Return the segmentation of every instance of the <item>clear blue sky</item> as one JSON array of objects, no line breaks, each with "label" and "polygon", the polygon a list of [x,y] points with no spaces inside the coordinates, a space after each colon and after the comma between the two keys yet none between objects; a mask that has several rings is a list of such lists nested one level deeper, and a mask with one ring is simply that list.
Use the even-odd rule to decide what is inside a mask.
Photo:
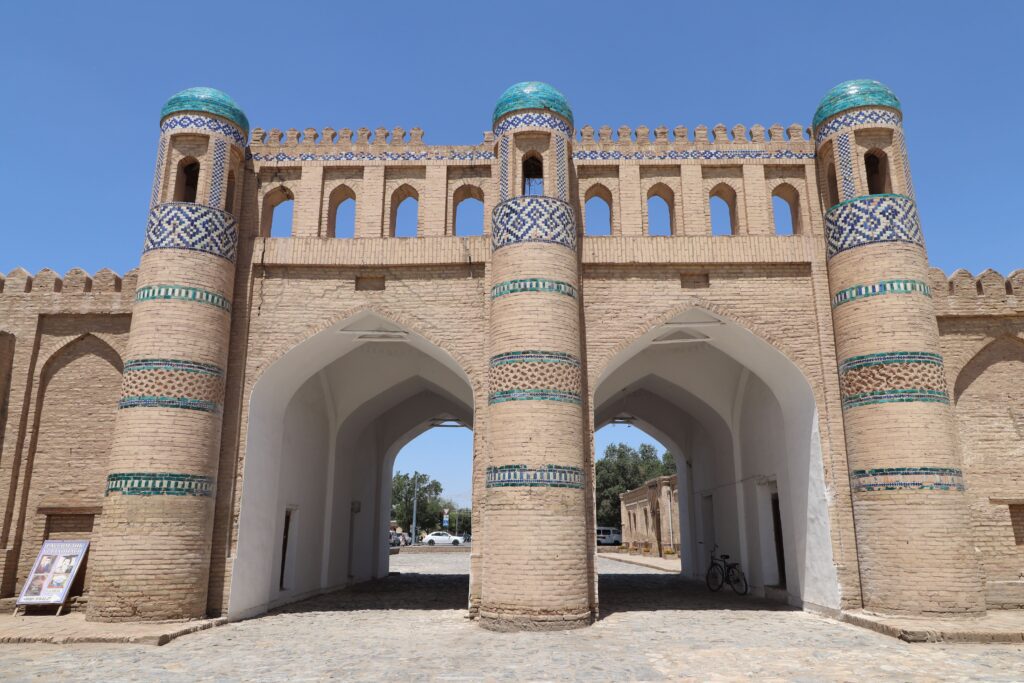
[{"label": "clear blue sky", "polygon": [[850,78],[875,78],[891,86],[902,100],[913,175],[932,263],[946,270],[995,268],[1005,274],[1024,265],[1024,224],[1015,212],[1021,196],[1024,137],[1021,132],[1024,2],[753,2],[749,3],[555,2],[514,5],[478,2],[398,2],[383,3],[195,3],[176,6],[146,2],[14,3],[5,6],[0,53],[0,129],[4,136],[0,181],[7,202],[0,216],[0,271],[110,267],[122,273],[138,263],[154,166],[159,110],[169,96],[188,86],[209,85],[225,90],[243,107],[254,127],[422,127],[428,143],[470,144],[480,141],[497,97],[511,82],[544,79],[564,91],[580,125],[663,125],[809,123],[819,98],[834,84]]}]

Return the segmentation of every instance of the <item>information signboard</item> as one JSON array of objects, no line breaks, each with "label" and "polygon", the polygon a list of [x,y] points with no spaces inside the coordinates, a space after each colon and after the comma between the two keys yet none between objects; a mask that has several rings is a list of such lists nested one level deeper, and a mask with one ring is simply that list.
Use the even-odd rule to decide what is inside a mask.
[{"label": "information signboard", "polygon": [[89,545],[89,541],[71,541],[47,540],[40,551],[17,602],[18,605],[36,605],[43,604],[62,605],[83,561]]}]

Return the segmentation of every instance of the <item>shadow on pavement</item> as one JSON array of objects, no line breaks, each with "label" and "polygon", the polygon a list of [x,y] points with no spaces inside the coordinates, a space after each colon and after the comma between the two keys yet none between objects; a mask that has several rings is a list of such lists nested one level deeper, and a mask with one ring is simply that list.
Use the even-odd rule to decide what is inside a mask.
[{"label": "shadow on pavement", "polygon": [[601,618],[620,612],[671,610],[725,610],[786,611],[795,609],[787,605],[751,596],[740,596],[733,593],[727,585],[717,592],[710,592],[702,582],[672,574],[601,573],[599,579],[599,603]]},{"label": "shadow on pavement", "polygon": [[288,605],[272,610],[270,614],[289,614],[315,612],[372,610],[451,610],[466,609],[468,605],[469,585],[469,574],[439,574],[399,573],[395,572],[388,577],[356,584],[347,588]]}]

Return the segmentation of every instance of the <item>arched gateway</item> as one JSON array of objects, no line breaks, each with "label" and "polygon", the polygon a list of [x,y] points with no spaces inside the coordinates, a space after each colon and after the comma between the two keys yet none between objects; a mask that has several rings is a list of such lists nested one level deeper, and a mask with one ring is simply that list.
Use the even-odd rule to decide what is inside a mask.
[{"label": "arched gateway", "polygon": [[[565,97],[543,82],[518,83],[502,94],[483,142],[468,146],[427,146],[419,129],[251,131],[243,111],[224,92],[200,87],[178,93],[163,107],[149,220],[140,268],[127,275],[14,271],[0,281],[0,592],[19,590],[39,542],[72,518],[93,544],[88,569],[88,618],[103,621],[248,616],[315,594],[387,575],[391,469],[400,447],[439,419],[473,427],[473,545],[467,610],[488,629],[533,629],[582,627],[598,616],[593,431],[612,421],[636,424],[661,440],[677,459],[683,572],[699,577],[713,543],[743,562],[754,589],[811,609],[964,614],[1024,603],[1024,584],[1014,575],[1024,503],[1007,483],[1022,479],[1020,416],[1005,398],[1022,382],[1023,274],[946,277],[927,266],[896,96],[878,82],[851,80],[827,93],[811,127],[674,128],[579,129]],[[45,390],[47,416],[85,383],[112,428],[102,454],[82,458],[82,481],[107,481],[58,503],[36,504],[49,470],[32,464],[47,443],[71,443],[74,419],[31,420],[47,354],[84,334],[110,336],[124,361],[119,398],[106,390],[112,370],[101,363],[80,363]],[[456,208],[467,196],[482,201],[489,222],[481,236],[456,234]],[[396,206],[403,197],[417,199],[416,239],[395,239]],[[582,203],[597,196],[609,206],[608,235],[588,234]],[[294,200],[291,237],[270,237],[271,212],[281,201]],[[793,211],[793,235],[776,235],[771,202],[780,192]],[[724,197],[732,234],[712,234],[710,207]],[[646,201],[664,198],[669,226],[651,226]],[[354,205],[354,229],[339,231],[335,214],[343,200]],[[979,566],[976,544],[992,559]]]}]

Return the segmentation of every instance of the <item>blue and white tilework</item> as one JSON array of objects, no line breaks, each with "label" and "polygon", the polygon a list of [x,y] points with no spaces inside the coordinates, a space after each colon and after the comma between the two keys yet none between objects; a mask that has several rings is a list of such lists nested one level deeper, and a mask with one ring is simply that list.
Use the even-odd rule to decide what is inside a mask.
[{"label": "blue and white tilework", "polygon": [[214,207],[223,210],[223,204],[225,192],[225,169],[227,158],[227,143],[222,139],[214,140],[213,163],[210,185],[210,197],[209,204]]},{"label": "blue and white tilework", "polygon": [[894,467],[890,468],[877,468],[865,470],[853,470],[851,474],[852,489],[856,492],[924,490],[953,491],[965,491],[965,485],[962,471],[956,468],[938,467]]},{"label": "blue and white tilework", "polygon": [[770,151],[766,150],[677,150],[653,151],[586,150],[573,152],[573,159],[579,161],[631,160],[729,160],[760,159],[764,160],[815,159],[815,152],[797,152],[789,150]]},{"label": "blue and white tilework", "polygon": [[853,174],[853,169],[851,145],[851,137],[849,133],[844,133],[836,137],[835,148],[841,183],[841,194],[840,201],[851,199],[857,196]]},{"label": "blue and white tilework", "polygon": [[898,112],[885,109],[863,109],[846,112],[830,120],[815,131],[815,142],[819,145],[829,136],[840,130],[854,126],[877,125],[901,126],[901,117]]},{"label": "blue and white tilework", "polygon": [[129,473],[117,473],[108,475],[105,494],[118,493],[125,495],[161,495],[211,497],[214,493],[214,481],[212,477],[186,474],[142,472],[131,472]]},{"label": "blue and white tilework", "polygon": [[830,257],[852,248],[880,242],[904,242],[924,247],[918,214],[913,200],[903,195],[886,194],[859,197],[837,204],[826,213],[827,252]]},{"label": "blue and white tilework", "polygon": [[510,178],[510,140],[509,136],[502,136],[500,143],[500,169],[499,173],[500,193],[500,201],[505,201],[511,197]]},{"label": "blue and white tilework", "polygon": [[493,210],[492,247],[494,251],[507,246],[529,242],[552,243],[575,250],[577,245],[576,223],[573,208],[567,203],[552,197],[538,196],[519,196],[503,202]]},{"label": "blue and white tilework", "polygon": [[566,138],[559,136],[554,136],[555,145],[557,197],[563,201],[568,201],[568,179],[567,181],[568,167],[566,157]]},{"label": "blue and white tilework", "polygon": [[524,112],[514,114],[504,118],[495,126],[494,131],[496,135],[500,135],[508,131],[519,128],[546,128],[567,136],[572,136],[572,127],[560,117],[548,113],[536,112]]},{"label": "blue and white tilework", "polygon": [[504,281],[494,285],[491,290],[491,300],[511,294],[524,293],[550,293],[563,295],[572,298],[577,298],[577,290],[572,284],[562,281],[540,278],[524,278]]},{"label": "blue and white tilework", "polygon": [[485,483],[486,488],[525,487],[536,487],[581,489],[583,485],[583,472],[581,468],[572,466],[544,465],[538,468],[532,468],[522,464],[487,467]]},{"label": "blue and white tilework", "polygon": [[231,124],[215,118],[202,116],[195,114],[182,114],[167,117],[161,124],[161,132],[165,134],[169,131],[177,133],[186,132],[194,132],[204,134],[213,134],[222,136],[232,143],[240,147],[246,147],[247,137],[238,128]]},{"label": "blue and white tilework", "polygon": [[916,197],[911,176],[904,135],[901,127],[894,130],[894,140],[903,165],[906,194],[916,201]]},{"label": "blue and white tilework", "polygon": [[158,146],[156,166],[154,174],[154,179],[151,194],[150,210],[160,199],[160,193],[162,186],[165,159],[168,142],[168,136],[161,135]]},{"label": "blue and white tilework", "polygon": [[165,285],[151,285],[140,287],[136,290],[136,302],[166,301],[182,301],[203,303],[220,309],[230,314],[231,303],[225,296],[208,290],[189,286]]},{"label": "blue and white tilework", "polygon": [[858,285],[841,290],[832,297],[831,304],[833,309],[843,304],[853,301],[879,296],[905,294],[918,294],[931,298],[931,291],[929,285],[923,281],[911,279],[892,279],[870,284]]},{"label": "blue and white tilework", "polygon": [[143,251],[158,249],[183,249],[209,253],[234,262],[238,236],[236,219],[228,213],[199,204],[173,202],[156,205],[150,212]]},{"label": "blue and white tilework", "polygon": [[373,152],[355,151],[319,154],[313,153],[289,154],[282,152],[269,154],[259,153],[247,153],[247,158],[259,162],[352,161],[363,161],[372,162],[383,161],[388,162],[411,161],[493,161],[496,155],[491,151],[476,150],[465,152],[450,150],[446,152],[434,151],[410,152]]}]

